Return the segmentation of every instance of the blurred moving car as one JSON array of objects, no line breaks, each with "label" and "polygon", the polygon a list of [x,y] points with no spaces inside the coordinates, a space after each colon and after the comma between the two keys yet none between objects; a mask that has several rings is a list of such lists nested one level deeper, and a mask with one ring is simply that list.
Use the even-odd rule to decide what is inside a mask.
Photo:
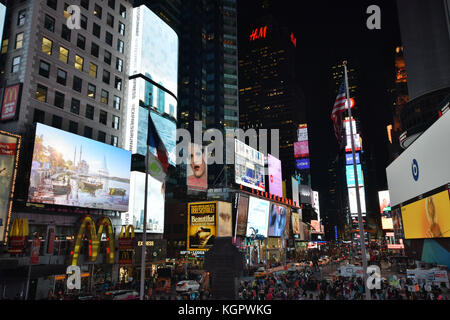
[{"label": "blurred moving car", "polygon": [[105,292],[104,297],[105,295],[105,300],[139,300],[140,296],[139,293],[133,290],[117,290],[113,291],[109,291]]},{"label": "blurred moving car", "polygon": [[176,290],[177,293],[188,292],[198,291],[200,287],[200,285],[197,281],[191,280],[184,280],[177,283]]},{"label": "blurred moving car", "polygon": [[254,272],[253,277],[258,278],[265,277],[269,274],[268,273],[265,269],[264,267],[260,267]]}]

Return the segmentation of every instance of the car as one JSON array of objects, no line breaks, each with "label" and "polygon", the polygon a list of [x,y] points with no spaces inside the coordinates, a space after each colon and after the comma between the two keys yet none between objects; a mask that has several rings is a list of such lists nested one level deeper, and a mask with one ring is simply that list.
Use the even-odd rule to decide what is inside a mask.
[{"label": "car", "polygon": [[139,293],[133,290],[116,290],[114,291],[109,291],[105,293],[105,299],[110,300],[139,300],[140,296]]},{"label": "car", "polygon": [[261,267],[259,268],[254,272],[253,277],[258,278],[262,278],[266,277],[268,273],[267,272],[264,267]]},{"label": "car", "polygon": [[185,280],[178,282],[176,286],[176,291],[177,293],[188,292],[188,293],[198,291],[200,287],[200,285],[197,281],[191,280]]}]

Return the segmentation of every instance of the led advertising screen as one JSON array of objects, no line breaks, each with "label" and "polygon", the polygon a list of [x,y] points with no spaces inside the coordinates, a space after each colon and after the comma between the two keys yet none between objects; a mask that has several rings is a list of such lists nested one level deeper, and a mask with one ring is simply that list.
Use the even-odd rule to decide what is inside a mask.
[{"label": "led advertising screen", "polygon": [[22,84],[18,84],[6,87],[3,92],[3,99],[1,107],[1,115],[0,120],[2,121],[13,120],[17,118],[18,113],[19,109],[22,90]]},{"label": "led advertising screen", "polygon": [[323,233],[320,222],[317,220],[311,220],[311,223],[310,221],[312,228],[311,233],[318,234],[323,234]]},{"label": "led advertising screen", "polygon": [[299,142],[294,142],[294,154],[295,158],[309,157],[309,148],[308,141],[297,141]]},{"label": "led advertising screen", "polygon": [[395,236],[400,239],[401,238],[405,238],[404,235],[403,223],[402,219],[401,210],[400,208],[395,208],[392,212],[393,229],[394,229]]},{"label": "led advertising screen", "polygon": [[313,191],[313,207],[316,212],[317,212],[318,216],[319,218],[320,216],[320,209],[319,196],[319,192],[315,191]]},{"label": "led advertising screen", "polygon": [[[347,165],[346,168],[347,186],[350,187],[355,187],[356,185],[355,177],[354,173],[354,169],[353,165]],[[358,184],[359,186],[363,186],[364,184],[362,168],[360,164],[355,166],[357,167],[357,170],[358,180]]]},{"label": "led advertising screen", "polygon": [[[361,149],[361,142],[359,134],[354,134],[354,141],[355,151],[360,151]],[[346,152],[352,152],[352,147],[351,136],[349,135],[346,136],[347,142],[345,149]]]},{"label": "led advertising screen", "polygon": [[252,237],[261,236],[267,239],[268,226],[268,222],[270,206],[270,202],[268,201],[253,197],[249,197],[249,201],[248,216],[246,237]]},{"label": "led advertising screen", "polygon": [[293,234],[295,235],[299,235],[301,234],[301,230],[300,217],[298,213],[296,212],[292,212],[291,215],[292,222],[292,226]]},{"label": "led advertising screen", "polygon": [[236,235],[239,236],[244,236],[246,235],[247,225],[248,207],[249,203],[249,198],[240,194],[239,197],[238,209],[237,214],[237,218]]},{"label": "led advertising screen", "polygon": [[[344,120],[345,131],[347,136],[349,136],[351,135],[350,126],[350,120],[348,119],[346,120]],[[357,133],[356,126],[356,122],[353,118],[352,120],[352,126],[353,134],[355,134]]]},{"label": "led advertising screen", "polygon": [[269,192],[280,197],[283,197],[282,182],[282,176],[281,161],[278,159],[269,154],[268,155],[268,163],[269,185]]},{"label": "led advertising screen", "polygon": [[296,178],[295,177],[291,177],[292,189],[293,201],[295,202],[298,207],[300,203],[299,198],[299,184]]},{"label": "led advertising screen", "polygon": [[2,243],[4,239],[5,227],[9,224],[8,218],[10,205],[11,201],[10,197],[13,180],[14,179],[15,163],[18,149],[19,138],[5,133],[0,132],[0,206],[0,240]]},{"label": "led advertising screen", "polygon": [[296,168],[299,170],[306,170],[310,169],[310,159],[308,158],[305,158],[301,159],[296,159]]},{"label": "led advertising screen", "polygon": [[393,224],[391,212],[391,206],[390,201],[389,192],[387,189],[386,191],[382,191],[378,192],[379,200],[379,205],[381,216],[382,228],[385,230],[392,230],[393,228]]},{"label": "led advertising screen", "polygon": [[446,190],[424,198],[407,205],[401,207],[401,212],[404,230],[405,239],[441,238],[445,238],[450,237],[450,202],[449,191]]},{"label": "led advertising screen", "polygon": [[0,4],[0,41],[4,40],[3,39],[3,36],[4,26],[6,14],[6,6],[1,3]]},{"label": "led advertising screen", "polygon": [[300,202],[304,204],[311,204],[312,206],[313,200],[312,189],[307,185],[301,185],[299,186],[300,194]]},{"label": "led advertising screen", "polygon": [[[346,165],[353,165],[353,154],[351,153],[346,153]],[[355,152],[355,156],[356,164],[360,164],[360,154],[359,152]]]},{"label": "led advertising screen", "polygon": [[[348,187],[349,202],[351,215],[353,216],[357,216],[358,214],[357,205],[356,188],[353,187],[349,188]],[[366,209],[364,187],[360,187],[360,196],[361,212],[365,217]]]},{"label": "led advertising screen", "polygon": [[286,227],[287,219],[287,208],[284,206],[279,205],[271,202],[270,209],[268,235],[270,237],[280,237],[284,231]]},{"label": "led advertising screen", "polygon": [[190,143],[189,147],[190,151],[190,155],[188,158],[188,164],[186,164],[187,176],[187,185],[188,189],[192,190],[205,191],[208,189],[208,178],[207,153],[207,147],[203,151],[202,146]]},{"label": "led advertising screen", "polygon": [[196,203],[188,203],[188,250],[207,250],[213,246],[216,235],[216,222],[217,202],[200,202]]},{"label": "led advertising screen", "polygon": [[265,192],[264,165],[264,154],[236,139],[235,140],[235,182],[238,184],[261,191]]},{"label": "led advertising screen", "polygon": [[131,152],[118,148],[58,129],[37,123],[33,154],[28,197],[28,202],[60,205],[119,211],[128,211],[128,205],[130,193],[130,180]]},{"label": "led advertising screen", "polygon": [[296,141],[308,141],[308,135],[307,124],[300,124],[298,129],[297,132],[298,140]]},{"label": "led advertising screen", "polygon": [[226,202],[218,201],[217,206],[217,237],[232,237],[232,204],[228,202]]},{"label": "led advertising screen", "polygon": [[[144,224],[145,180],[145,173],[139,172],[131,172],[130,187],[130,193],[129,210],[121,215],[123,225],[133,225],[135,232],[143,232]],[[164,221],[165,199],[165,188],[163,183],[148,175],[147,209],[147,222],[146,229],[147,233],[164,233]]]}]

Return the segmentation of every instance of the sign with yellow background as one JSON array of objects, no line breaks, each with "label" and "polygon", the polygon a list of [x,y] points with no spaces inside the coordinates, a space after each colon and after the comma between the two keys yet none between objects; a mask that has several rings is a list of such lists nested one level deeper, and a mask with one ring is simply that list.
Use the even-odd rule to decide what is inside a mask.
[{"label": "sign with yellow background", "polygon": [[449,190],[444,191],[417,201],[401,208],[405,237],[405,239],[438,238],[450,237],[450,205]]},{"label": "sign with yellow background", "polygon": [[216,228],[216,224],[217,202],[200,202],[196,203],[188,203],[188,250],[207,250],[213,246],[216,235],[217,237]]}]

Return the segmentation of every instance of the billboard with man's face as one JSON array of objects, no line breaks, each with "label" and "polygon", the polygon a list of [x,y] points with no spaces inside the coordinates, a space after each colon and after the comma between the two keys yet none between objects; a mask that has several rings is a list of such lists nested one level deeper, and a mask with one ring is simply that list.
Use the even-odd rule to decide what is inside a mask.
[{"label": "billboard with man's face", "polygon": [[271,203],[270,208],[269,223],[268,236],[271,237],[280,237],[284,231],[286,227],[287,223],[287,208],[284,206],[273,203]]}]

